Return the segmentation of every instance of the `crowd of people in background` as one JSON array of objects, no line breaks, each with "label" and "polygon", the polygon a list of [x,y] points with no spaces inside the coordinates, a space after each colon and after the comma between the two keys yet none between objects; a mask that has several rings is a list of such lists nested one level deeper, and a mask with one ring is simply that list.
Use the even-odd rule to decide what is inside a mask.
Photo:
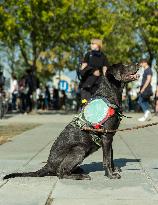
[{"label": "crowd of people in background", "polygon": [[72,111],[73,110],[77,109],[77,105],[76,102],[78,102],[77,97],[77,92],[73,91],[73,94],[69,93],[68,95],[64,90],[61,90],[57,88],[50,87],[49,85],[42,84],[31,69],[28,69],[24,75],[19,79],[17,79],[15,74],[12,74],[10,86],[11,102],[11,107],[12,111],[18,111],[22,113],[29,113],[33,111],[31,110],[66,110],[67,106],[67,101],[71,107]]},{"label": "crowd of people in background", "polygon": [[[125,90],[126,94],[124,94],[122,98],[123,100],[123,110],[126,112],[138,112],[142,111],[140,105],[138,103],[139,91],[136,96],[135,94],[133,97],[132,89],[131,88],[127,88],[127,93]],[[149,98],[148,99],[148,104],[149,108],[153,113],[154,111],[156,116],[157,115],[158,117],[158,83],[157,86],[155,93],[153,93],[153,95]]]}]

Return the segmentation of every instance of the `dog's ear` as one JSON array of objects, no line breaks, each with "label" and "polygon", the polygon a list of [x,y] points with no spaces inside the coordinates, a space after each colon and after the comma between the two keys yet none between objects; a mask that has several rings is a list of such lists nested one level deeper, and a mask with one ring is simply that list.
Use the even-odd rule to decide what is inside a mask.
[{"label": "dog's ear", "polygon": [[121,75],[123,67],[124,66],[120,63],[118,64],[113,64],[113,65],[109,67],[107,72],[113,75],[116,80],[121,81],[122,79],[121,80]]}]

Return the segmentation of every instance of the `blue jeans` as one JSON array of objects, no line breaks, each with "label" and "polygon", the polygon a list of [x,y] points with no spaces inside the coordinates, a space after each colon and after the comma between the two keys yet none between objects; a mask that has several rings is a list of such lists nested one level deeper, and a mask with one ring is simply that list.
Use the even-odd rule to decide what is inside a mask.
[{"label": "blue jeans", "polygon": [[13,93],[12,94],[12,109],[15,110],[16,110],[16,106],[17,94]]},{"label": "blue jeans", "polygon": [[138,103],[139,105],[142,109],[144,113],[148,110],[149,110],[149,99],[146,99],[144,98],[140,95],[138,99]]}]

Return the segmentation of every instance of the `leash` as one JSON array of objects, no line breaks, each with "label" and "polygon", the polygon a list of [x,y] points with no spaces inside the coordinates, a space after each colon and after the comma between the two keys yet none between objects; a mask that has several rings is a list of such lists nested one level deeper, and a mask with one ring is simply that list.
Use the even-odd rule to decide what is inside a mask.
[{"label": "leash", "polygon": [[119,132],[117,131],[121,132],[126,131],[130,131],[144,128],[152,126],[158,125],[158,122],[154,122],[156,123],[152,123],[144,125],[136,126],[129,128],[120,129],[112,130],[108,130],[104,128],[98,129],[93,128],[84,126],[82,129],[82,130],[87,131],[97,132],[102,133],[108,133]]}]

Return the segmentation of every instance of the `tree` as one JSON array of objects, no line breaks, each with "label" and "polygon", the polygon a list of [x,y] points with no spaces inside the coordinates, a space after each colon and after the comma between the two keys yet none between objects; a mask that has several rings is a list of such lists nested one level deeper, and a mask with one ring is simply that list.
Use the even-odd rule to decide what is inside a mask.
[{"label": "tree", "polygon": [[[9,48],[13,50],[15,47],[19,47],[20,52],[19,56],[22,56],[26,66],[30,67],[37,71],[38,69],[40,56],[42,52],[48,53],[57,48],[59,49],[58,56],[64,55],[61,52],[67,52],[71,53],[78,45],[83,46],[85,43],[85,41],[89,41],[92,36],[99,36],[104,37],[109,31],[109,27],[111,30],[111,25],[109,26],[109,22],[105,23],[106,25],[106,34],[102,26],[102,16],[108,16],[108,11],[104,10],[100,2],[105,2],[103,1],[91,0],[92,1],[80,0],[76,1],[72,0],[58,0],[54,1],[50,0],[18,0],[20,1],[12,0],[5,0],[0,3],[0,16],[1,20],[0,31],[0,38],[5,44]],[[77,52],[82,49],[76,49],[75,51]],[[72,55],[72,60],[74,57]],[[54,66],[51,67],[54,69]],[[61,63],[61,67],[63,66]],[[48,54],[47,59],[48,61]]]},{"label": "tree", "polygon": [[137,11],[133,12],[133,17],[135,21],[136,29],[137,32],[140,38],[141,44],[144,49],[142,52],[147,54],[149,58],[150,64],[155,57],[158,61],[158,26],[157,28],[158,22],[158,2],[155,0],[145,0],[141,1],[137,0],[136,3],[136,10]]},{"label": "tree", "polygon": [[[113,62],[116,58],[118,61],[121,60],[123,61],[132,59],[133,61],[137,61],[143,56],[149,56],[150,64],[155,57],[158,61],[158,26],[157,28],[158,22],[158,5],[157,0],[138,0],[134,1],[126,0],[121,0],[117,1],[113,0],[112,1],[108,1],[111,12],[115,14],[115,20],[116,18],[115,24],[111,33],[106,40],[109,42],[107,49],[108,49],[109,55]],[[110,53],[117,53],[117,56],[112,57]]]}]

